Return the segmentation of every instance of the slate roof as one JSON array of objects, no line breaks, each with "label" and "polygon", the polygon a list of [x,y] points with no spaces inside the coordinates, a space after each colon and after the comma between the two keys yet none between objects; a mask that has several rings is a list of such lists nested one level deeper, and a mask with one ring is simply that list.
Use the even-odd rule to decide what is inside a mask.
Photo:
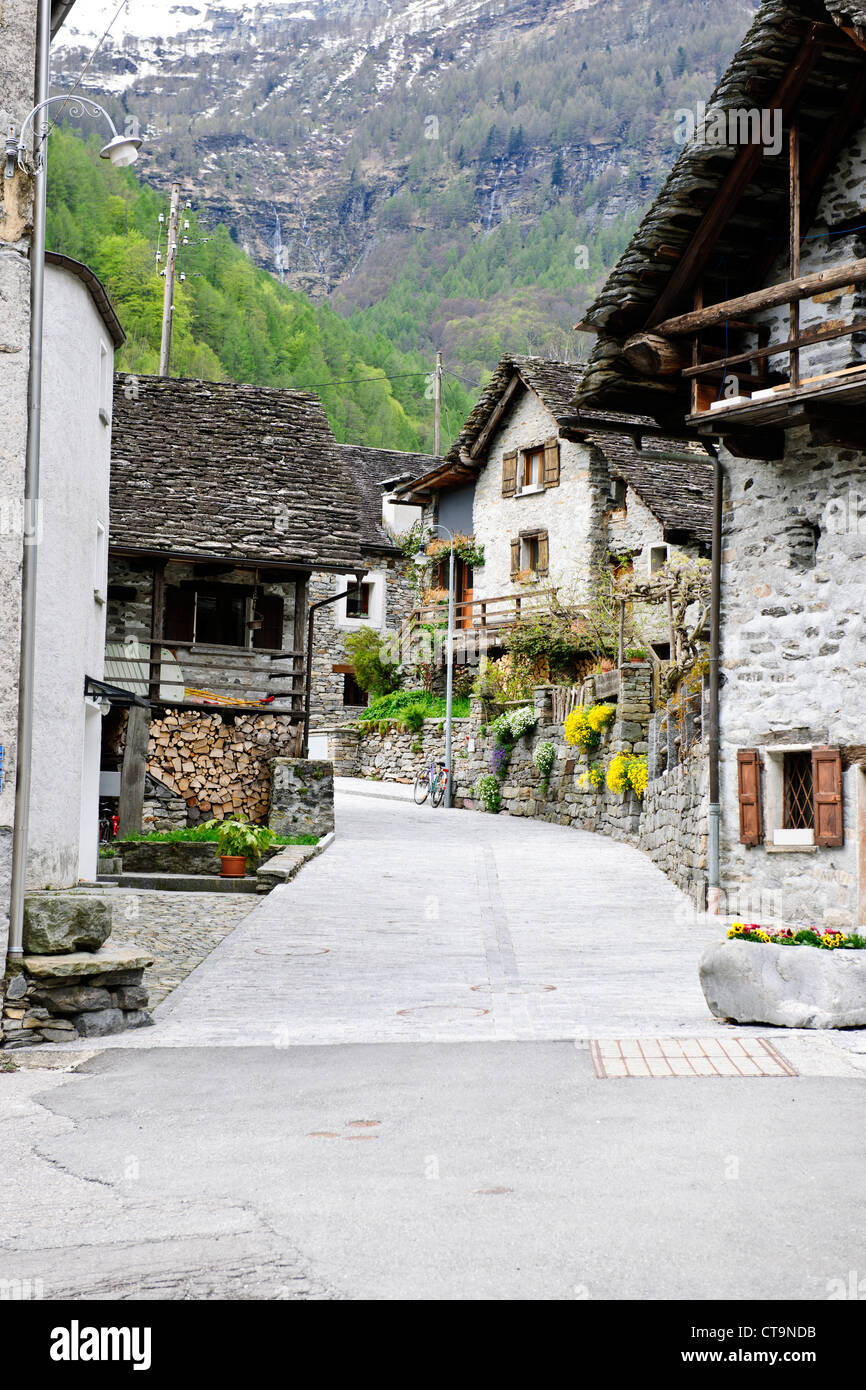
[{"label": "slate roof", "polygon": [[[663,525],[665,531],[683,531],[701,543],[710,544],[712,533],[712,468],[705,450],[699,445],[691,445],[656,435],[639,450],[632,435],[616,432],[615,425],[650,426],[654,423],[649,416],[591,408],[579,410],[575,402],[586,364],[554,362],[532,357],[505,355],[499,365],[446,458],[455,464],[470,450],[516,370],[525,384],[535,391],[560,427],[586,431],[586,441],[601,449],[613,475],[627,482]],[[484,465],[480,456],[471,463],[476,470]],[[605,425],[596,431],[593,424]]]},{"label": "slate roof", "polygon": [[[622,406],[632,399],[642,409],[652,409],[657,419],[682,420],[681,383],[671,378],[641,377],[620,355],[625,338],[644,329],[729,172],[739,152],[737,145],[716,145],[692,140],[684,148],[660,191],[583,321],[599,335],[578,395],[578,405],[591,409],[596,403]],[[706,107],[709,119],[718,111],[772,107],[780,83],[814,25],[866,24],[866,0],[764,0],[752,24]],[[725,283],[713,287],[706,302],[733,297],[759,285],[778,247],[766,234],[756,236],[756,229],[780,227],[779,245],[787,245],[787,159],[763,159],[739,200],[731,202],[729,217],[714,244],[710,270],[724,264]],[[833,122],[863,83],[866,54],[853,43],[846,45],[839,30],[837,44],[821,48],[795,109],[807,149],[819,149]],[[684,293],[672,313],[692,309],[693,301]],[[762,257],[769,255],[769,264],[761,266]]]},{"label": "slate roof", "polygon": [[361,544],[374,549],[398,550],[382,522],[383,482],[399,479],[407,481],[418,478],[442,466],[444,461],[440,456],[405,452],[359,445],[339,444],[338,449],[353,480],[360,500],[361,512]]},{"label": "slate roof", "polygon": [[318,397],[309,393],[189,379],[115,376],[110,505],[110,543],[117,550],[280,563],[287,565],[352,573],[364,569],[361,551],[362,507],[346,458],[337,445]]}]

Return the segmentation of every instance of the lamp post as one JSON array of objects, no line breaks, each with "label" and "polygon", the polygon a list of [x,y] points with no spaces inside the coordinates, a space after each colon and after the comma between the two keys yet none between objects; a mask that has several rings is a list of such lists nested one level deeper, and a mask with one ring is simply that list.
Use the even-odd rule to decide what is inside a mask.
[{"label": "lamp post", "polygon": [[[48,98],[48,41],[50,10],[49,0],[40,0],[40,45],[38,58],[37,93],[42,98],[26,117],[17,140],[13,128],[6,141],[4,177],[13,178],[17,169],[35,174],[33,229],[31,241],[31,297],[26,451],[24,487],[24,517],[38,516],[41,417],[46,201],[44,143],[48,134],[37,120],[54,102],[65,102],[71,115],[105,116],[113,136],[99,153],[118,167],[135,161],[142,142],[138,137],[120,135],[107,111],[91,99],[60,94]],[[13,827],[8,957],[19,958],[23,955],[23,915],[26,878],[31,782],[35,651],[36,590],[37,570],[35,537],[25,533],[22,562],[22,585],[15,807]],[[25,161],[25,140],[30,126],[37,134],[37,151],[34,169],[30,172]]]},{"label": "lamp post", "polygon": [[[450,808],[452,804],[452,720],[453,686],[454,606],[455,572],[454,535],[450,529],[440,524],[435,524],[430,528],[436,532],[445,532],[449,539],[448,621],[446,662],[446,711],[445,734],[445,764],[447,772],[445,794],[445,807]],[[429,558],[422,546],[418,556],[419,565],[428,563]]]}]

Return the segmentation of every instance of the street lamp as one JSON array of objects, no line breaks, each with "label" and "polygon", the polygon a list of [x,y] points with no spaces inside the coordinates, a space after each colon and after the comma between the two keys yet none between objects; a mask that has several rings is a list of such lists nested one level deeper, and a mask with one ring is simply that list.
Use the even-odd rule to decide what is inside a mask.
[{"label": "street lamp", "polygon": [[[71,116],[105,116],[113,136],[100,152],[102,157],[121,167],[133,163],[143,142],[137,137],[119,134],[109,114],[99,104],[87,98],[66,94],[48,95],[48,42],[43,36],[39,47],[37,67],[37,94],[43,97],[24,119],[18,139],[11,127],[5,145],[5,178],[13,178],[18,170],[35,175],[31,245],[31,288],[27,430],[24,485],[25,509],[38,507],[40,466],[43,326],[47,198],[43,149],[48,133],[37,119],[54,102],[63,102]],[[37,545],[25,543],[23,547],[15,804],[12,849],[8,956],[19,960],[23,954],[23,922],[29,830],[33,729],[37,563]],[[37,133],[36,159],[32,172],[25,163],[25,140],[31,126]],[[39,30],[44,37],[50,31],[50,0],[40,0]]]},{"label": "street lamp", "polygon": [[[80,97],[72,98],[67,94],[60,93],[48,98],[33,108],[23,122],[17,141],[12,127],[6,142],[6,160],[5,177],[13,178],[16,167],[27,171],[24,157],[27,130],[38,114],[57,101],[65,103],[71,117],[88,116],[95,118],[101,115],[107,120],[112,132],[112,137],[100,152],[100,157],[110,160],[117,168],[127,166],[136,161],[142,142],[140,138],[118,133],[111,116],[102,106],[88,98]],[[40,173],[44,167],[42,151],[43,138],[39,140],[34,173]]]},{"label": "street lamp", "polygon": [[[452,804],[452,721],[453,685],[454,608],[455,572],[454,533],[442,524],[435,524],[430,528],[435,532],[445,532],[449,539],[448,625],[446,660],[446,712],[445,735],[445,757],[446,775],[445,804],[448,809]],[[416,559],[419,566],[425,566],[430,562],[422,543]]]}]

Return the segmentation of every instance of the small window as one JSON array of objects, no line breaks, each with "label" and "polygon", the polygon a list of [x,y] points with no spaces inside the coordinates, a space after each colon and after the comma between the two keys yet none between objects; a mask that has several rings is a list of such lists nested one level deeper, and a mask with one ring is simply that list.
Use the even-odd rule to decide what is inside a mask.
[{"label": "small window", "polygon": [[651,546],[649,558],[649,570],[650,574],[654,574],[659,573],[667,562],[668,558],[669,547],[665,544]]},{"label": "small window", "polygon": [[539,555],[540,539],[537,535],[525,539],[524,544],[523,567],[537,573],[539,566]]},{"label": "small window", "polygon": [[93,584],[95,600],[101,604],[106,602],[107,568],[106,545],[106,527],[100,522],[96,523],[96,536]]},{"label": "small window", "polygon": [[544,456],[544,448],[541,446],[524,451],[523,457],[522,478],[522,487],[526,488],[543,484]]},{"label": "small window", "polygon": [[617,478],[612,478],[610,486],[610,497],[614,509],[623,509],[626,505],[626,484],[624,480]]},{"label": "small window", "polygon": [[535,574],[547,574],[549,566],[549,548],[548,535],[546,531],[539,531],[523,535],[520,539],[520,569]]},{"label": "small window", "polygon": [[362,583],[359,588],[354,589],[349,592],[346,599],[346,617],[360,619],[370,617],[372,583]]},{"label": "small window", "polygon": [[783,762],[783,828],[787,830],[814,830],[814,812],[812,755],[810,750],[785,752]]},{"label": "small window", "polygon": [[195,616],[195,642],[204,644],[246,647],[246,595],[227,586],[220,592],[220,586],[215,586],[213,590],[206,592],[196,591]]},{"label": "small window", "polygon": [[104,425],[111,425],[112,374],[113,356],[105,343],[101,341],[100,345],[98,390],[99,412],[99,418]]},{"label": "small window", "polygon": [[354,674],[346,673],[343,677],[343,706],[365,706],[369,703],[367,695],[358,684]]}]

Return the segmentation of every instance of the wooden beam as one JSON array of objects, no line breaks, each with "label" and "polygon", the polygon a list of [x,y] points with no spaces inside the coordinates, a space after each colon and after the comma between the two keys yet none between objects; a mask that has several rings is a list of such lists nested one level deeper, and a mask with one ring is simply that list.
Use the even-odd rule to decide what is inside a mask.
[{"label": "wooden beam", "polygon": [[165,563],[156,562],[153,567],[152,578],[152,609],[151,618],[149,682],[149,697],[151,701],[158,701],[161,681],[161,643],[163,639],[164,629],[165,597]]},{"label": "wooden beam", "polygon": [[666,336],[690,335],[729,320],[732,314],[753,313],[851,284],[856,285],[866,281],[866,257],[788,281],[669,319],[657,325],[655,331]]},{"label": "wooden beam", "polygon": [[689,366],[682,369],[682,376],[701,375],[705,371],[723,370],[728,367],[745,361],[766,359],[773,356],[783,354],[793,347],[802,349],[822,341],[827,341],[858,332],[866,332],[866,318],[861,318],[849,324],[820,330],[806,330],[800,334],[796,340],[787,340],[781,343],[766,345],[705,363],[699,366]]},{"label": "wooden beam", "polygon": [[507,411],[515,395],[525,385],[516,370],[509,383],[491,414],[485,426],[478,436],[470,450],[470,457],[476,459],[484,450],[499,423]]},{"label": "wooden beam", "polygon": [[671,375],[682,369],[690,359],[688,351],[684,346],[671,342],[659,334],[641,333],[627,339],[623,349],[623,355],[633,368],[645,376],[664,375]]},{"label": "wooden beam", "polygon": [[[789,235],[789,277],[794,282],[800,275],[800,222],[801,204],[799,124],[794,119],[789,128],[789,200],[790,212]],[[793,346],[789,351],[789,381],[792,388],[797,388],[800,378],[799,347]],[[789,337],[795,344],[799,336],[799,301],[793,301],[789,307]]]},{"label": "wooden beam", "polygon": [[305,662],[296,663],[296,655],[306,655],[306,633],[308,594],[308,576],[296,578],[295,587],[293,625],[293,644],[292,701],[293,712],[302,710],[303,704],[305,677]]},{"label": "wooden beam", "polygon": [[141,833],[146,771],[146,761],[151,709],[133,703],[129,708],[121,773],[121,782],[118,818],[118,838],[124,839],[130,835]]},{"label": "wooden beam", "polygon": [[[750,145],[742,148],[677,265],[645,325],[647,329],[658,328],[668,313],[703,270],[722,230],[733,214],[764,156],[764,146]],[[814,26],[795,54],[772,99],[766,104],[769,109],[781,109],[783,121],[796,103],[823,51],[821,44],[814,39]]]}]

